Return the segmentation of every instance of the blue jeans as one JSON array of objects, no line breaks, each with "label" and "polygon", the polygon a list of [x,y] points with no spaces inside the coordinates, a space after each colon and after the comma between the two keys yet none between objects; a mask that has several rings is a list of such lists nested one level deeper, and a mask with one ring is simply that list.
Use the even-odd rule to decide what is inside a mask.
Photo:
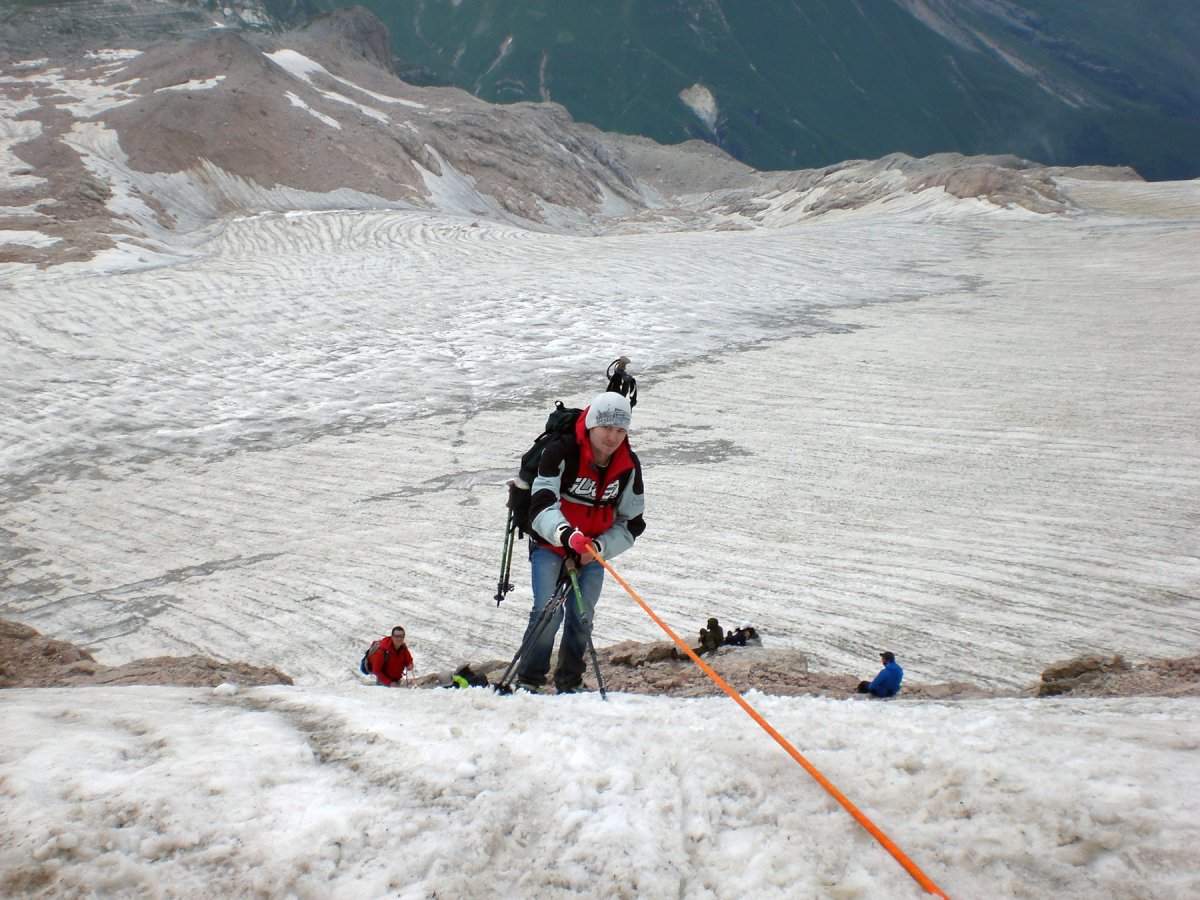
[{"label": "blue jeans", "polygon": [[[534,602],[522,644],[529,640],[517,670],[517,679],[542,685],[549,668],[555,637],[564,618],[564,609],[557,610],[533,637],[543,610],[554,593],[560,576],[563,572],[563,558],[542,545],[532,545],[530,560]],[[586,668],[584,654],[587,650],[588,631],[583,622],[573,590],[568,588],[565,605],[565,624],[553,681],[559,690],[573,687],[581,682]],[[578,571],[578,580],[588,623],[593,622],[594,610],[602,588],[604,568],[594,560]]]}]

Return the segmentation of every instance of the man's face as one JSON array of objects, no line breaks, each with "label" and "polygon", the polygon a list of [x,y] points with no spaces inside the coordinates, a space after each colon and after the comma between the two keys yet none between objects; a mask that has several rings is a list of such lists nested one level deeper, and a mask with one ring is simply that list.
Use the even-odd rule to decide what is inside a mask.
[{"label": "man's face", "polygon": [[402,629],[397,629],[392,632],[392,640],[394,646],[399,646],[405,643],[405,631]]},{"label": "man's face", "polygon": [[603,425],[593,427],[588,433],[595,454],[602,458],[610,458],[622,444],[628,433],[626,429],[615,426],[608,426]]}]

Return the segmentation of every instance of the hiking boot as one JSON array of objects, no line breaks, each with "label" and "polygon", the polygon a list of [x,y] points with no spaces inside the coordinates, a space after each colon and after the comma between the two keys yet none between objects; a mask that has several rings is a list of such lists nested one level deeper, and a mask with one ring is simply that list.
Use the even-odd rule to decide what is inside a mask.
[{"label": "hiking boot", "polygon": [[536,694],[540,693],[542,686],[532,681],[522,680],[518,680],[514,686],[515,690],[527,693]]},{"label": "hiking boot", "polygon": [[558,694],[574,694],[591,692],[591,689],[582,681],[566,686],[556,686],[556,690]]}]

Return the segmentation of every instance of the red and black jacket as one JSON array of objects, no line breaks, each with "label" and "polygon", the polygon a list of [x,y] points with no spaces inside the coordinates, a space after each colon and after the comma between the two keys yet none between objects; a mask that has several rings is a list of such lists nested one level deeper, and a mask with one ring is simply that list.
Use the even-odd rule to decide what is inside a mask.
[{"label": "red and black jacket", "polygon": [[560,554],[564,552],[557,539],[560,527],[566,524],[597,540],[598,549],[607,558],[628,549],[644,530],[644,489],[640,464],[627,439],[617,449],[606,468],[596,467],[585,423],[586,412],[577,420],[574,436],[565,436],[549,444],[542,454],[537,477],[533,483],[529,517],[536,536],[546,545]]}]

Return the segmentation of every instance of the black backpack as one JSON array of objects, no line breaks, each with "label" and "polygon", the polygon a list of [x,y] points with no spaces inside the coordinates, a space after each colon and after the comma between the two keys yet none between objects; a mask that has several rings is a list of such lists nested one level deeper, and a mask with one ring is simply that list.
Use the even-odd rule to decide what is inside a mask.
[{"label": "black backpack", "polygon": [[[549,414],[543,431],[534,441],[530,448],[522,455],[518,478],[509,482],[509,497],[507,505],[513,514],[513,524],[522,538],[532,530],[529,515],[532,483],[537,476],[541,458],[547,446],[558,438],[574,434],[578,419],[583,411],[577,408],[568,408],[560,401],[556,401],[554,410]],[[605,390],[621,394],[629,399],[631,409],[637,405],[637,383],[635,378],[626,371],[629,359],[623,356],[609,364],[606,374],[609,380]]]},{"label": "black backpack", "polygon": [[[518,477],[508,481],[509,490],[507,503],[509,518],[505,531],[505,542],[495,599],[498,606],[513,586],[510,579],[514,535],[522,538],[531,533],[530,510],[532,495],[532,485],[538,474],[541,459],[549,444],[568,435],[573,437],[582,409],[568,408],[560,401],[556,401],[554,410],[549,414],[543,431],[522,456]],[[620,357],[609,365],[606,375],[608,379],[606,391],[618,393],[628,398],[631,408],[637,404],[637,380],[625,370],[630,360],[626,357]]]},{"label": "black backpack", "polygon": [[482,673],[475,673],[468,664],[464,664],[459,669],[455,671],[452,683],[447,687],[489,687],[490,685],[486,674]]},{"label": "black backpack", "polygon": [[530,448],[522,455],[518,478],[509,482],[508,508],[513,511],[513,522],[522,537],[531,530],[529,515],[532,484],[537,475],[541,458],[547,446],[556,439],[573,434],[582,409],[565,407],[562,401],[556,401],[554,410],[549,414],[543,431],[534,441]]}]

